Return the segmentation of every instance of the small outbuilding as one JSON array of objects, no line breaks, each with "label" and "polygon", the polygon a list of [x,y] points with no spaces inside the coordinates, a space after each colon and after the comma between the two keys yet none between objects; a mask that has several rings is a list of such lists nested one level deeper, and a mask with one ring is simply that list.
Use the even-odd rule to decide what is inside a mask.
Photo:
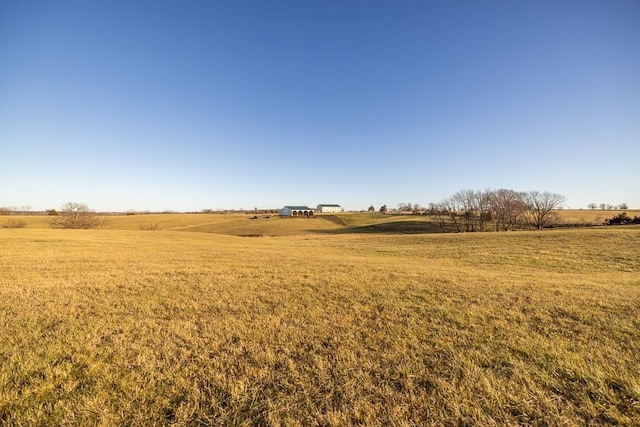
[{"label": "small outbuilding", "polygon": [[284,206],[280,211],[280,216],[285,217],[314,217],[314,209],[310,208],[306,206]]},{"label": "small outbuilding", "polygon": [[320,204],[318,205],[317,206],[317,212],[324,213],[338,213],[343,212],[343,208],[340,205],[336,204]]}]

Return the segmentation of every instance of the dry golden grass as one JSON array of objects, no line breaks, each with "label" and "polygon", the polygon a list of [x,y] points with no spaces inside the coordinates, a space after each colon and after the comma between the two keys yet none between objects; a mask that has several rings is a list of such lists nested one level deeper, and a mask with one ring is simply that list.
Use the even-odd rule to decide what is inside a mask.
[{"label": "dry golden grass", "polygon": [[206,223],[173,228],[173,230],[200,232],[239,236],[281,236],[304,235],[325,232],[329,232],[341,229],[343,227],[334,223],[317,218],[282,218],[276,215],[268,218],[259,217],[256,219],[251,215],[239,215],[235,216],[226,216],[222,218],[214,218],[214,220]]},{"label": "dry golden grass", "polygon": [[618,210],[602,210],[564,209],[562,210],[556,211],[562,222],[573,224],[585,224],[602,225],[605,219],[608,219],[625,211],[629,217],[640,216],[640,210],[636,209]]},{"label": "dry golden grass", "polygon": [[[5,225],[12,221],[16,221],[24,223],[26,228],[49,228],[50,222],[52,218],[51,216],[39,215],[2,215],[0,218],[0,228],[4,228]],[[11,227],[5,227],[8,228],[13,228]]]},{"label": "dry golden grass", "polygon": [[[101,228],[106,229],[131,230],[138,230],[142,227],[156,225],[158,230],[164,230],[179,229],[190,226],[213,223],[224,223],[230,221],[250,218],[246,215],[235,214],[231,215],[209,214],[139,214],[135,215],[111,215],[101,216],[103,224]],[[10,215],[5,217],[0,216],[0,224],[3,223],[3,219],[15,219],[25,222],[27,228],[49,228],[51,222],[57,216],[35,215]]]},{"label": "dry golden grass", "polygon": [[[440,232],[440,228],[434,223],[432,216],[404,214],[391,214],[348,212],[339,214],[320,214],[315,218],[285,219],[273,214],[267,218],[261,214],[258,219],[253,219],[253,214],[179,214],[173,213],[161,214],[111,215],[101,217],[103,221],[102,229],[119,230],[136,230],[152,228],[156,230],[191,231],[243,236],[277,236],[325,233],[343,231],[348,232],[379,233],[425,233]],[[555,212],[562,224],[601,225],[604,219],[610,218],[623,211],[579,210],[560,210]],[[9,215],[0,217],[0,229],[10,221],[24,223],[25,228],[49,228],[51,220],[56,217],[41,215]],[[630,217],[640,216],[640,210],[625,210]]]},{"label": "dry golden grass", "polygon": [[[192,231],[241,236],[276,236],[310,234],[335,230],[341,227],[331,222],[316,218],[299,218],[294,219],[282,218],[277,215],[260,215],[255,219],[253,214],[140,214],[136,215],[112,215],[100,217],[104,221],[100,229],[115,230],[137,230],[146,229],[180,231]],[[13,215],[4,217],[8,220],[24,222],[26,228],[49,228],[51,220],[57,217],[36,215]],[[2,223],[2,217],[0,217],[0,228]]]},{"label": "dry golden grass", "polygon": [[50,230],[0,228],[0,424],[13,425],[475,425],[639,425],[640,414],[640,229],[557,230],[537,232],[419,235],[311,235],[253,238],[173,231],[99,230]]}]

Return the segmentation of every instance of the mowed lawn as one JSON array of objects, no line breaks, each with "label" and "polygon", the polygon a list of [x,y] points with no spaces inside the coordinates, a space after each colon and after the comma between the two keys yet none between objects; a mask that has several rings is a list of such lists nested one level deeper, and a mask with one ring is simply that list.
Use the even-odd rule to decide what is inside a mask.
[{"label": "mowed lawn", "polygon": [[330,229],[276,237],[246,237],[179,231],[0,229],[0,424],[7,425],[506,425],[640,425],[640,229],[613,228],[472,234],[332,234]]}]

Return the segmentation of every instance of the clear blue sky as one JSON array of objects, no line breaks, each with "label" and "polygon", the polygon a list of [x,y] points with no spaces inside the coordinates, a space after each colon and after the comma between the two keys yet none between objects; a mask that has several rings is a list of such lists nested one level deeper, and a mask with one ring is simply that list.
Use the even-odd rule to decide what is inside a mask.
[{"label": "clear blue sky", "polygon": [[176,210],[277,208],[287,204],[338,203],[348,209],[436,202],[462,189],[503,188],[559,192],[567,197],[568,207],[583,208],[590,202],[640,206],[640,0],[516,1],[54,1],[0,0],[0,206],[30,206],[34,209],[58,208],[67,201],[82,202],[97,210]]}]

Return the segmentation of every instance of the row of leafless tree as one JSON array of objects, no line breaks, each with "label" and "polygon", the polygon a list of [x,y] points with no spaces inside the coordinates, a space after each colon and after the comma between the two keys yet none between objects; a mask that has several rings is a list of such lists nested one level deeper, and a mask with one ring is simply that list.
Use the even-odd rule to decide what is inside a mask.
[{"label": "row of leafless tree", "polygon": [[598,204],[594,203],[590,203],[588,206],[589,209],[594,210],[598,209],[603,210],[612,210],[617,209],[624,210],[628,209],[628,205],[626,203],[622,203],[619,205],[615,205],[602,203],[598,205]]},{"label": "row of leafless tree", "polygon": [[534,191],[522,192],[506,189],[497,190],[461,190],[437,204],[431,205],[430,213],[443,231],[469,232],[480,231],[505,231],[517,229],[541,229],[555,222],[555,210],[561,208],[566,199],[562,195],[555,193]]}]

